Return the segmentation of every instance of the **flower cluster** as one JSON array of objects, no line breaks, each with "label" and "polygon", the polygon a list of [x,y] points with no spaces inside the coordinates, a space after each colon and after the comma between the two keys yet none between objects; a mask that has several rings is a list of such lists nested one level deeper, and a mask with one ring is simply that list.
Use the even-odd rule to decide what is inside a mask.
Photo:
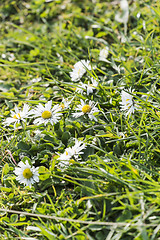
[{"label": "flower cluster", "polygon": [[[14,123],[14,128],[16,128],[19,123],[26,122],[27,117],[28,118],[34,118],[36,119],[32,122],[36,125],[39,125],[44,124],[46,127],[46,124],[51,123],[51,125],[52,125],[58,122],[60,119],[62,115],[62,114],[60,111],[62,110],[62,106],[60,104],[56,104],[53,108],[52,105],[52,100],[46,103],[45,106],[39,103],[38,106],[34,107],[36,108],[31,110],[30,109],[29,105],[25,104],[24,105],[23,110],[19,110],[16,105],[15,108],[15,112],[11,111],[11,117],[9,117],[4,121],[4,125],[7,126],[8,126]],[[64,103],[67,104],[67,102]]]},{"label": "flower cluster", "polygon": [[[70,109],[69,114],[74,118],[82,118],[82,120],[92,121],[91,123],[93,124],[98,121],[99,113],[98,103],[94,101],[94,96],[98,97],[95,93],[95,90],[98,89],[99,82],[97,77],[95,78],[88,76],[84,82],[80,79],[89,71],[91,71],[96,68],[92,67],[90,61],[81,60],[75,64],[73,69],[70,73],[71,79],[74,82],[78,82],[75,91],[77,93],[77,96],[84,94],[83,99],[81,98],[76,103],[77,105],[75,107],[75,96],[70,100],[63,98],[61,102],[53,105],[52,99],[44,104],[39,103],[38,105],[31,109],[29,105],[25,103],[23,109],[19,109],[16,105],[14,110],[15,111],[11,110],[11,115],[4,121],[4,125],[7,126],[13,125],[15,130],[20,124],[25,128],[29,122],[30,123],[36,125],[42,125],[46,126],[49,124],[53,125],[59,122],[61,118],[68,108]],[[28,161],[24,162],[22,160],[15,169],[14,172],[16,176],[16,180],[25,185],[31,187],[31,185],[39,181],[39,175],[38,171],[39,167],[35,167],[30,165]],[[80,140],[75,139],[75,144],[66,148],[62,154],[58,153],[58,167],[64,167],[76,161],[81,159],[81,155],[84,154],[84,150],[87,144]],[[129,117],[132,113],[133,115],[136,110],[139,110],[134,90],[130,88],[129,90],[125,89],[121,90],[121,96],[120,107],[121,111],[124,111],[125,115]],[[100,51],[99,61],[105,61],[108,56],[108,46]],[[65,117],[63,119],[65,122]]]}]

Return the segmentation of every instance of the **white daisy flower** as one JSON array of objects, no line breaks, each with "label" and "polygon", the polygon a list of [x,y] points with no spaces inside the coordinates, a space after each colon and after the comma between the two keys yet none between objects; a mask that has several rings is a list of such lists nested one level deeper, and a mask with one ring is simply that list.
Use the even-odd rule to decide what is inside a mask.
[{"label": "white daisy flower", "polygon": [[[138,105],[136,104],[135,103],[133,99],[133,96],[125,91],[126,90],[122,90],[121,95],[121,99],[122,101],[120,102],[121,108],[122,111],[126,111],[126,116],[130,115],[130,114],[134,113],[134,111],[138,109]],[[129,92],[133,94],[134,90],[135,89],[131,90],[131,89],[130,87]]]},{"label": "white daisy flower", "polygon": [[72,157],[71,150],[70,146],[69,148],[66,148],[64,152],[65,153],[60,154],[58,160],[60,160],[59,163],[59,165],[63,167],[63,166],[68,165],[69,165],[69,162]]},{"label": "white daisy flower", "polygon": [[127,24],[129,17],[129,8],[128,1],[126,0],[121,0],[120,3],[120,7],[122,11],[121,13],[117,13],[115,16],[115,20],[119,22],[124,24],[124,32],[126,36],[127,32]]},{"label": "white daisy flower", "polygon": [[84,94],[82,93],[86,90],[87,84],[85,84],[81,82],[79,83],[81,84],[77,85],[79,87],[76,88],[76,92],[81,93],[79,94]]},{"label": "white daisy flower", "polygon": [[64,152],[65,153],[60,154],[59,158],[57,159],[62,160],[67,160],[71,159],[72,155],[71,151],[72,153],[72,151],[70,147],[68,148],[66,148]]},{"label": "white daisy flower", "polygon": [[61,103],[60,106],[62,110],[68,109],[73,99],[73,97],[70,101],[63,98]]},{"label": "white daisy flower", "polygon": [[101,50],[99,54],[99,60],[102,61],[106,61],[107,58],[109,53],[109,49],[107,45],[106,47]]},{"label": "white daisy flower", "polygon": [[13,53],[9,53],[8,61],[9,60],[10,61],[14,61],[15,59],[15,57]]},{"label": "white daisy flower", "polygon": [[16,180],[25,185],[31,187],[31,185],[35,183],[35,182],[39,182],[39,178],[38,167],[37,168],[33,167],[35,166],[31,167],[27,160],[25,163],[25,165],[22,161],[18,163],[18,167],[15,168],[14,173],[17,175]]},{"label": "white daisy flower", "polygon": [[43,105],[39,103],[39,104],[33,111],[32,109],[32,114],[35,116],[32,116],[36,118],[33,123],[38,125],[43,124],[46,126],[49,122],[53,125],[53,124],[58,122],[59,121],[62,114],[63,113],[59,113],[59,112],[61,109],[59,105],[60,104],[56,104],[52,109],[52,100],[50,101],[48,101],[45,105],[44,107]]},{"label": "white daisy flower", "polygon": [[28,110],[30,109],[29,105],[25,104],[24,105],[23,110],[20,111],[16,105],[15,107],[15,111],[12,111],[11,109],[11,117],[9,117],[5,120],[4,125],[10,126],[9,125],[14,123],[14,128],[16,128],[16,125],[20,123],[20,121],[24,121],[25,123],[26,119],[27,118],[28,118],[31,113],[32,112]]},{"label": "white daisy flower", "polygon": [[42,78],[40,77],[35,77],[37,78],[33,78],[31,81],[32,83],[36,83],[42,80]]},{"label": "white daisy flower", "polygon": [[71,152],[70,150],[71,157],[72,155],[75,159],[79,159],[78,158],[79,155],[84,153],[82,150],[86,148],[86,144],[82,141],[77,139],[75,139],[75,145],[71,147]]},{"label": "white daisy flower", "polygon": [[88,84],[86,86],[87,95],[92,94],[90,93],[94,93],[93,92],[96,88],[98,86],[98,82],[93,78],[91,78],[91,82],[93,83],[89,83],[88,81]]},{"label": "white daisy flower", "polygon": [[91,84],[88,80],[88,84],[86,84],[81,82],[76,89],[76,93],[77,91],[78,93],[83,94],[85,92],[88,94],[86,95],[92,94],[90,93],[94,93],[93,92],[96,88],[98,86],[98,82],[93,78],[91,78],[91,82],[92,82]]},{"label": "white daisy flower", "polygon": [[73,112],[73,117],[76,117],[77,118],[84,115],[88,115],[88,117],[92,120],[93,120],[97,121],[96,117],[92,114],[96,113],[100,112],[99,111],[97,107],[96,108],[96,103],[94,103],[94,102],[90,100],[88,105],[87,103],[86,105],[86,101],[85,103],[81,98],[80,102],[81,100],[81,104],[79,104],[75,110],[78,112],[74,113]]},{"label": "white daisy flower", "polygon": [[62,166],[68,165],[73,162],[74,162],[74,159],[78,160],[80,159],[78,159],[79,155],[85,153],[82,150],[86,148],[86,144],[82,141],[80,141],[77,139],[75,139],[75,145],[71,147],[66,148],[64,152],[65,153],[60,154],[59,158],[57,159],[60,160],[59,165]]},{"label": "white daisy flower", "polygon": [[[75,64],[73,69],[71,73],[70,71],[71,80],[73,81],[77,81],[80,80],[85,73],[86,73],[87,69],[89,70],[93,69],[91,67],[90,61],[89,60],[85,61],[87,60],[83,60],[79,61]],[[94,66],[93,70],[95,68]]]}]

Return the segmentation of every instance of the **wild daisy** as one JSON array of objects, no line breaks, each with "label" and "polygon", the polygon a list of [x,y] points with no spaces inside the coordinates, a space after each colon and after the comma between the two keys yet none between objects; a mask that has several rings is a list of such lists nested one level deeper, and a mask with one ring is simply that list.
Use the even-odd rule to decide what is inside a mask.
[{"label": "wild daisy", "polygon": [[87,95],[92,94],[90,93],[94,93],[93,92],[96,88],[98,85],[98,81],[93,78],[91,78],[91,82],[93,83],[89,83],[88,81],[88,84],[86,86]]},{"label": "wild daisy", "polygon": [[86,148],[86,144],[82,141],[77,139],[75,139],[75,145],[73,146],[72,147],[70,152],[71,156],[72,156],[76,159],[78,159],[78,156],[84,153],[82,150]]},{"label": "wild daisy", "polygon": [[70,146],[69,148],[66,148],[64,152],[65,153],[60,154],[58,159],[59,161],[59,165],[62,166],[69,165],[70,160],[72,157],[71,150]]},{"label": "wild daisy", "polygon": [[4,125],[10,126],[8,125],[14,124],[14,128],[16,128],[16,125],[20,123],[22,121],[26,122],[24,121],[26,121],[26,117],[27,119],[31,113],[32,112],[28,110],[30,109],[29,105],[25,104],[24,105],[23,110],[19,110],[17,106],[15,106],[15,111],[12,111],[11,109],[11,117],[9,117],[4,121]]},{"label": "wild daisy", "polygon": [[107,45],[106,47],[101,50],[99,54],[99,60],[102,61],[106,61],[107,58],[109,53],[109,49]]},{"label": "wild daisy", "polygon": [[62,160],[67,160],[71,159],[72,155],[71,153],[72,151],[70,147],[68,148],[66,148],[64,152],[65,153],[60,154],[59,158],[57,159]]},{"label": "wild daisy", "polygon": [[25,185],[31,187],[31,185],[35,183],[35,182],[39,182],[39,178],[38,167],[36,168],[33,166],[31,167],[27,160],[24,164],[22,161],[18,163],[18,167],[15,168],[14,173],[17,175],[16,180]]},{"label": "wild daisy", "polygon": [[129,8],[128,1],[126,0],[121,0],[120,3],[120,7],[122,11],[120,12],[122,13],[117,13],[115,16],[115,20],[119,22],[124,24],[124,32],[126,36],[127,32],[127,24],[129,17]]},{"label": "wild daisy", "polygon": [[85,61],[87,60],[83,60],[79,61],[75,64],[73,69],[71,73],[70,71],[71,80],[73,81],[77,81],[80,80],[85,73],[86,73],[87,69],[89,70],[93,69],[91,67],[90,61],[89,60]]},{"label": "wild daisy", "polygon": [[75,145],[71,147],[66,148],[64,152],[65,153],[60,154],[59,158],[57,159],[60,160],[59,164],[60,166],[69,165],[69,163],[73,162],[75,160],[73,159],[79,160],[79,155],[83,154],[85,152],[81,151],[86,148],[86,144],[82,141],[77,139],[75,139]]},{"label": "wild daisy", "polygon": [[63,110],[68,109],[73,99],[73,98],[70,100],[67,99],[67,100],[63,98],[61,103],[60,104],[61,109]]},{"label": "wild daisy", "polygon": [[59,112],[61,109],[59,105],[60,104],[56,104],[52,109],[52,100],[50,101],[48,101],[45,105],[44,107],[43,105],[39,103],[39,105],[33,110],[32,111],[33,117],[35,117],[36,118],[33,123],[38,125],[43,124],[46,126],[49,122],[53,125],[53,124],[58,122],[59,121],[62,114],[62,113]]},{"label": "wild daisy", "polygon": [[[130,114],[134,113],[135,110],[138,109],[138,105],[136,104],[135,103],[133,99],[133,96],[125,91],[126,90],[122,90],[121,95],[121,99],[122,101],[120,102],[121,108],[122,111],[126,111],[126,116],[130,115]],[[134,90],[133,88],[133,90],[129,89],[129,92],[133,94]]]},{"label": "wild daisy", "polygon": [[91,84],[88,80],[88,84],[83,83],[81,82],[76,89],[76,93],[77,92],[81,94],[85,93],[86,91],[87,95],[88,95],[92,93],[93,93],[93,92],[96,88],[98,86],[98,82],[93,78],[91,78],[91,82],[92,82]]},{"label": "wild daisy", "polygon": [[84,91],[86,91],[87,84],[80,82],[78,86],[77,84],[76,92],[81,93],[79,94],[83,94]]},{"label": "wild daisy", "polygon": [[88,115],[88,117],[92,120],[98,121],[97,120],[97,118],[92,114],[96,113],[100,112],[99,111],[97,107],[96,108],[96,103],[94,103],[94,102],[90,100],[88,104],[86,104],[86,102],[81,99],[80,102],[81,100],[81,104],[79,104],[75,110],[78,112],[74,113],[73,112],[73,117],[76,117],[77,118],[84,115]]}]

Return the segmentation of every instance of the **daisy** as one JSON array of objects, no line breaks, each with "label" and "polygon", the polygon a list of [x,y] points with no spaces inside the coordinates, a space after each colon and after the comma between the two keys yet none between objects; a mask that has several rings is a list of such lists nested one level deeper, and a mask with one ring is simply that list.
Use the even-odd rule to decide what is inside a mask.
[{"label": "daisy", "polygon": [[72,155],[71,151],[72,153],[72,151],[70,147],[68,148],[66,148],[64,152],[65,153],[60,154],[59,158],[57,159],[62,160],[67,160],[71,159]]},{"label": "daisy", "polygon": [[64,152],[65,153],[60,154],[59,158],[57,159],[60,160],[59,165],[61,166],[68,165],[73,162],[74,162],[74,159],[78,160],[80,159],[78,159],[79,155],[85,153],[82,150],[86,148],[86,144],[82,141],[77,139],[75,139],[75,145],[71,147],[66,148]]},{"label": "daisy", "polygon": [[67,100],[63,98],[61,103],[60,106],[62,110],[68,109],[73,99],[73,97],[69,102],[68,98]]},{"label": "daisy", "polygon": [[98,82],[93,78],[91,78],[91,82],[93,83],[89,83],[88,81],[88,84],[86,86],[87,95],[92,94],[90,93],[94,93],[93,92],[96,88],[98,86]]},{"label": "daisy", "polygon": [[109,49],[107,45],[106,47],[101,50],[99,54],[99,60],[102,61],[106,61],[107,58],[109,53]]},{"label": "daisy", "polygon": [[81,98],[80,102],[81,100],[81,104],[78,105],[76,109],[77,112],[75,113],[73,113],[73,117],[76,117],[77,118],[84,115],[88,115],[88,117],[92,120],[93,120],[97,121],[96,117],[92,114],[99,112],[98,108],[97,108],[95,103],[94,102],[90,100],[89,103],[90,104],[86,104]]},{"label": "daisy", "polygon": [[129,17],[129,8],[128,1],[126,0],[121,0],[120,3],[121,13],[117,13],[115,16],[115,20],[119,22],[124,24],[124,32],[126,36],[127,33],[127,24]]},{"label": "daisy", "polygon": [[76,92],[81,93],[79,94],[84,94],[82,93],[86,90],[87,84],[85,84],[81,82],[79,83],[81,84],[77,85],[79,87],[76,88]]},{"label": "daisy", "polygon": [[16,125],[20,123],[22,121],[26,122],[24,121],[26,121],[26,117],[27,119],[31,113],[32,112],[28,110],[30,109],[29,105],[25,104],[24,105],[23,110],[20,111],[16,105],[15,107],[15,111],[12,111],[11,109],[11,117],[9,117],[5,120],[4,125],[10,126],[9,125],[14,123],[14,128],[16,128]]},{"label": "daisy", "polygon": [[14,173],[17,175],[16,180],[25,185],[31,187],[31,185],[35,183],[35,182],[39,182],[39,178],[38,167],[37,168],[33,167],[35,166],[31,167],[27,160],[25,163],[25,165],[22,161],[18,163],[18,167],[15,168]]},{"label": "daisy", "polygon": [[[133,99],[133,96],[125,91],[126,90],[122,90],[121,95],[121,99],[122,101],[120,102],[121,108],[122,111],[126,111],[126,116],[130,115],[130,114],[134,113],[134,111],[138,109],[137,103],[136,105]],[[130,87],[129,92],[133,94],[134,90],[135,89],[131,90],[131,89]]]},{"label": "daisy", "polygon": [[78,158],[79,155],[84,153],[82,150],[86,148],[86,144],[82,141],[77,139],[75,139],[75,144],[76,145],[72,146],[70,153],[72,157],[73,156],[75,159],[79,159]]},{"label": "daisy", "polygon": [[60,119],[60,115],[61,117],[62,113],[59,113],[60,109],[61,109],[59,105],[60,104],[56,104],[52,109],[52,100],[50,101],[48,101],[45,105],[44,107],[43,105],[39,103],[39,104],[33,111],[32,109],[32,113],[36,119],[35,119],[33,123],[38,125],[43,124],[46,126],[49,122],[53,125],[53,124],[58,122]]},{"label": "daisy", "polygon": [[98,86],[98,82],[93,78],[91,78],[91,82],[92,82],[91,84],[88,80],[88,84],[85,84],[81,82],[78,86],[76,90],[76,92],[81,93],[79,94],[84,94],[82,93],[86,92],[88,96],[90,94],[92,93],[93,93],[93,92],[96,88]]},{"label": "daisy", "polygon": [[81,79],[84,74],[85,74],[87,70],[91,70],[91,68],[92,70],[91,65],[89,60],[85,61],[87,60],[83,60],[79,61],[75,64],[73,69],[71,73],[70,71],[71,80],[73,81],[77,81]]},{"label": "daisy", "polygon": [[70,160],[72,157],[71,150],[70,146],[69,148],[66,148],[64,152],[65,153],[60,154],[58,160],[60,160],[59,163],[60,166],[69,165]]}]

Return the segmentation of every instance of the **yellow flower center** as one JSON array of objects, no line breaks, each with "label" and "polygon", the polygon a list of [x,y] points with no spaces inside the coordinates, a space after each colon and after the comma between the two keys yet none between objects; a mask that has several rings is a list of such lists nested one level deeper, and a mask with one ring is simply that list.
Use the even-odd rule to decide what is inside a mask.
[{"label": "yellow flower center", "polygon": [[64,103],[60,103],[62,104],[60,105],[63,110],[65,107]]},{"label": "yellow flower center", "polygon": [[23,177],[27,179],[30,179],[33,175],[33,174],[30,169],[31,168],[26,168],[23,172]]},{"label": "yellow flower center", "polygon": [[46,110],[46,111],[43,112],[41,116],[42,116],[43,119],[47,119],[51,117],[52,115],[52,113],[51,112]]},{"label": "yellow flower center", "polygon": [[82,107],[82,111],[85,115],[85,113],[89,113],[91,110],[91,106],[89,105],[85,105]]},{"label": "yellow flower center", "polygon": [[18,113],[13,116],[14,119],[18,119],[17,114],[19,117],[20,118],[21,118],[20,113]]}]

